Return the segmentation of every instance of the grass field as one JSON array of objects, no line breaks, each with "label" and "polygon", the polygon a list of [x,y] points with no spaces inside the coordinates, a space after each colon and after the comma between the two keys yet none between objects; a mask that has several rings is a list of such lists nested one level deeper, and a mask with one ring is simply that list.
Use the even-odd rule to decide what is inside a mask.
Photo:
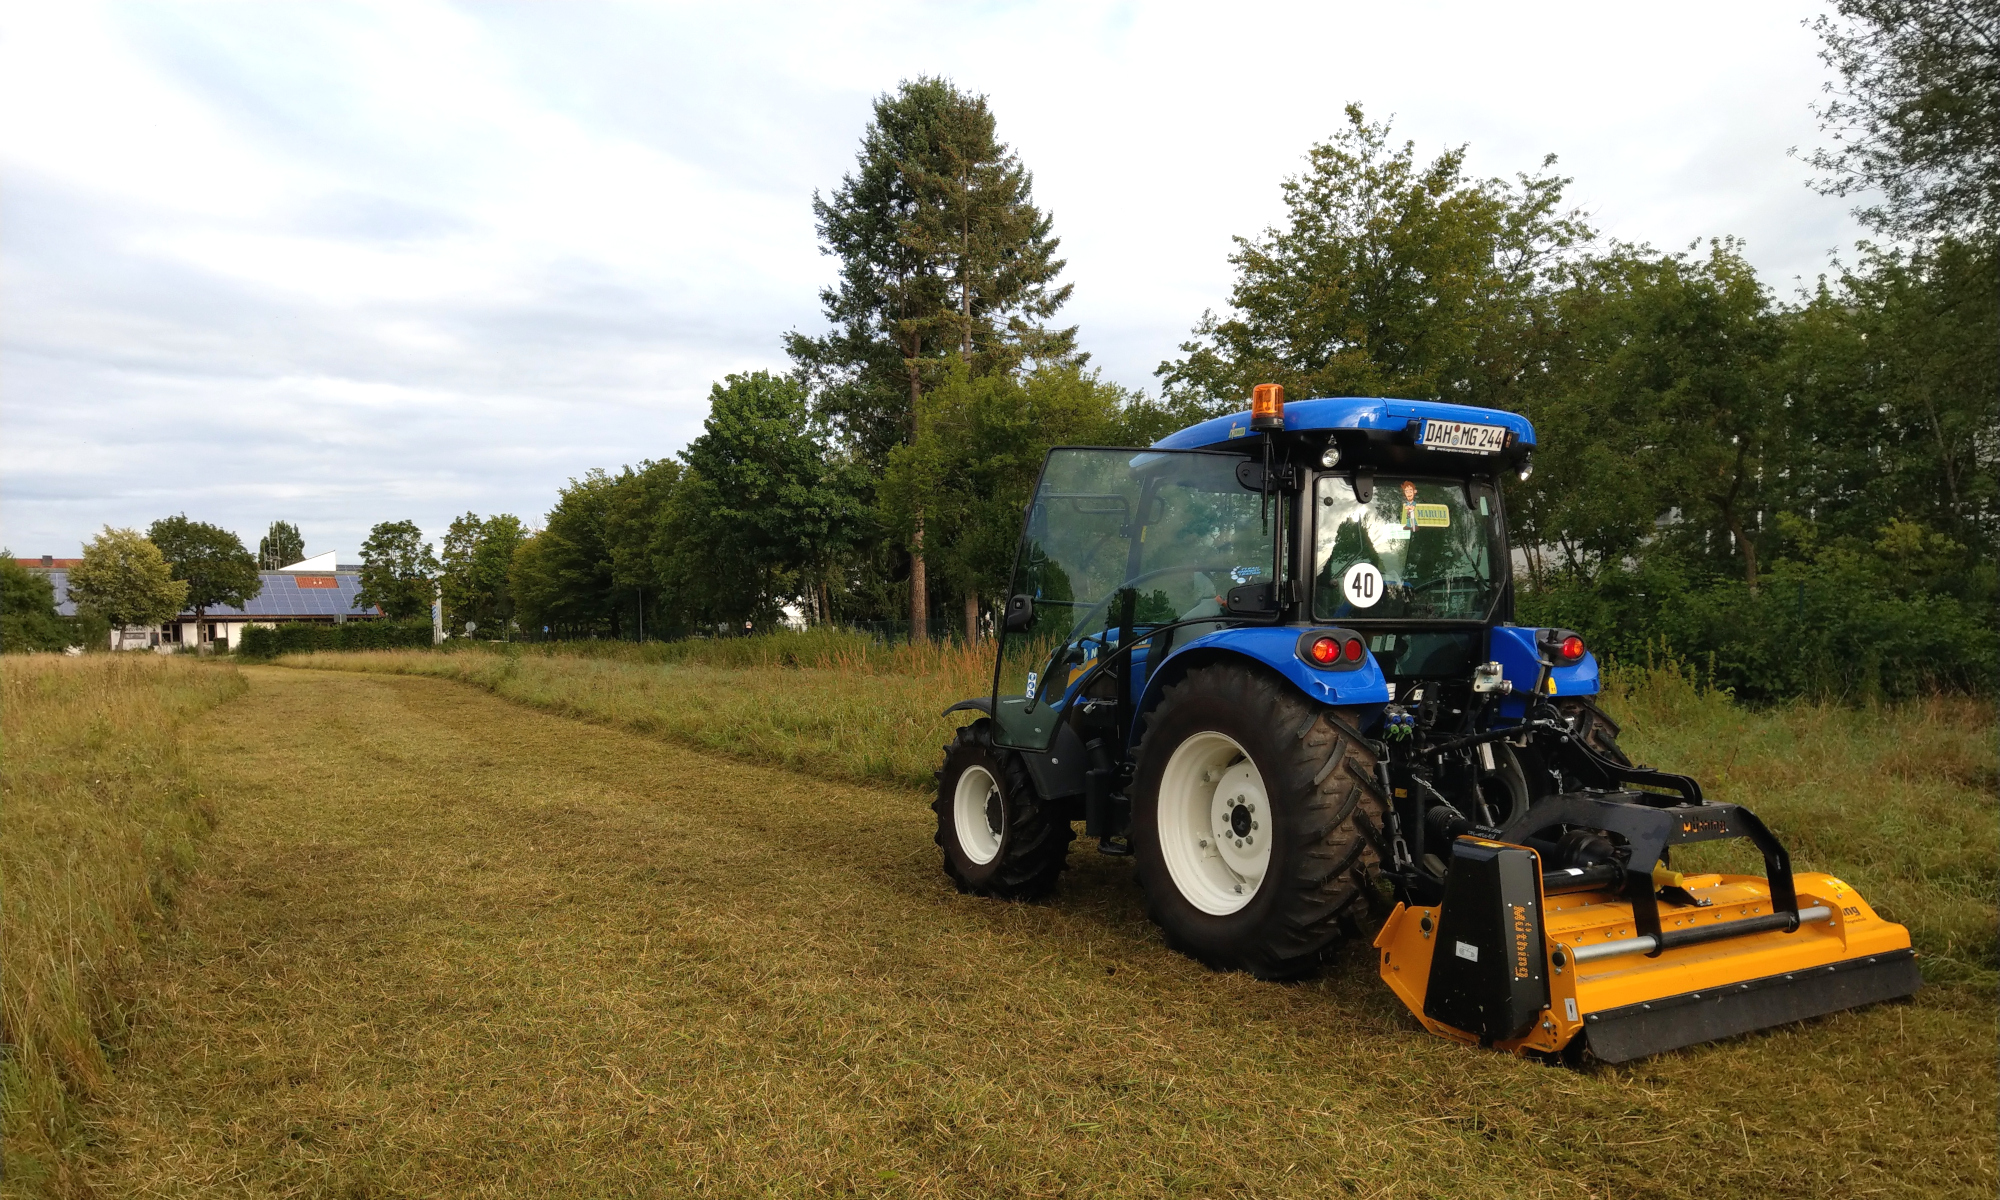
[{"label": "grass field", "polygon": [[[2000,863],[1993,705],[1960,697],[1940,697],[1899,707],[1863,709],[1804,704],[1754,713],[1695,683],[1692,673],[1670,664],[1609,672],[1604,704],[1625,726],[1621,741],[1638,760],[1696,776],[1711,798],[1748,804],[1786,841],[1800,870],[1826,870],[1856,883],[1880,910],[1911,927],[1930,980],[2000,985],[2000,915],[1995,915],[1996,863]],[[469,683],[531,707],[833,779],[929,788],[941,748],[966,715],[941,715],[948,704],[991,691],[990,648],[879,646],[857,637],[814,633],[648,646],[600,642],[580,656],[540,650],[393,651],[296,656],[286,664],[335,670],[434,676]],[[1683,856],[1688,865],[1762,874],[1762,863],[1746,845],[1708,846]]]},{"label": "grass field", "polygon": [[[659,674],[650,703],[604,703],[618,680],[563,660],[522,658],[484,692],[378,659],[369,673],[247,668],[251,693],[222,710],[201,762],[220,822],[179,902],[174,934],[151,947],[114,1083],[98,1103],[88,1184],[105,1195],[1735,1196],[1990,1195],[1996,1189],[1990,712],[1966,704],[1870,715],[1804,710],[1755,717],[1664,683],[1627,698],[1628,741],[1659,762],[1684,751],[1725,796],[1784,784],[1756,804],[1813,857],[1849,855],[1848,876],[1911,921],[1944,910],[1920,935],[1937,979],[1919,998],[1618,1067],[1569,1072],[1460,1048],[1422,1034],[1375,979],[1365,950],[1318,982],[1284,987],[1211,972],[1167,950],[1143,916],[1128,865],[1081,851],[1055,902],[1012,906],[956,896],[938,871],[925,798],[903,785],[911,765],[855,736],[802,723],[796,770],[770,767],[776,725],[848,699],[914,757],[938,683],[853,669],[737,668],[731,695],[708,695],[710,665],[592,664]],[[1787,822],[1814,816],[1824,788],[1870,808],[1817,842]],[[711,725],[742,726],[735,742],[678,723],[706,698]],[[1924,827],[1911,870],[1891,847],[1898,823]],[[435,656],[435,669],[487,670],[471,656]]]},{"label": "grass field", "polygon": [[11,1193],[68,1191],[83,1137],[83,1105],[106,1091],[112,1075],[104,1044],[117,1041],[127,1018],[124,994],[138,965],[140,945],[193,862],[210,817],[180,736],[187,723],[245,688],[233,667],[149,655],[66,657],[10,655],[0,659],[0,805],[5,806],[0,843],[0,985],[0,1099],[4,1099],[4,1185]]}]

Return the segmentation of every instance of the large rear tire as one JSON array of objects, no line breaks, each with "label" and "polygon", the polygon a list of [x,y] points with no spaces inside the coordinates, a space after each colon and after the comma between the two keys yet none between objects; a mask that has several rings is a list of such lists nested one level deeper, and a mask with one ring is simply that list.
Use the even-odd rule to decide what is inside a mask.
[{"label": "large rear tire", "polygon": [[962,893],[1013,899],[1034,899],[1052,892],[1067,861],[1067,849],[1076,834],[1069,823],[1038,797],[1019,754],[993,745],[991,722],[983,719],[960,729],[945,750],[944,762],[937,776],[939,788],[933,807],[938,823],[934,841],[943,849],[944,869]]},{"label": "large rear tire", "polygon": [[1148,895],[1149,913],[1174,947],[1218,969],[1243,969],[1263,978],[1294,978],[1311,973],[1373,889],[1386,802],[1376,779],[1374,751],[1357,726],[1358,712],[1314,706],[1277,676],[1247,666],[1217,665],[1190,670],[1148,717],[1133,788],[1133,834],[1140,880]]}]

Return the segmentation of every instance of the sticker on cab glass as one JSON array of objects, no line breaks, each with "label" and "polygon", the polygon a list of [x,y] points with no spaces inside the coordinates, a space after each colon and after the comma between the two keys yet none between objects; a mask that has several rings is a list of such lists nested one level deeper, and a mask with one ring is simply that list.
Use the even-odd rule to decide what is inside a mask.
[{"label": "sticker on cab glass", "polygon": [[1450,524],[1450,511],[1448,505],[1435,503],[1409,503],[1404,506],[1403,527],[1407,529],[1432,528],[1448,528]]},{"label": "sticker on cab glass", "polygon": [[1363,609],[1373,607],[1382,597],[1384,589],[1382,573],[1373,563],[1361,562],[1351,566],[1345,573],[1342,584],[1342,592],[1346,601],[1354,607]]}]

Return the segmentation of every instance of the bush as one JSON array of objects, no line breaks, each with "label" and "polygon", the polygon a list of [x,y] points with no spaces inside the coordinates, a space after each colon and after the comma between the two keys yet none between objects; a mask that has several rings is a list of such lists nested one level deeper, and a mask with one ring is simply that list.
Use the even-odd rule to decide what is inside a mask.
[{"label": "bush", "polygon": [[428,620],[370,620],[331,625],[301,622],[269,626],[252,625],[244,630],[236,652],[248,659],[270,659],[282,654],[328,651],[396,649],[431,647],[433,634],[432,627]]}]

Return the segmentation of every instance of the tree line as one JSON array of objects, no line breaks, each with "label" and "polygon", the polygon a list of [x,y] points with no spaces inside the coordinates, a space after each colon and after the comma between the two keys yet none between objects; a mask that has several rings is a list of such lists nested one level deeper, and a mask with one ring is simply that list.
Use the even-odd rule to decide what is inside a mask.
[{"label": "tree line", "polygon": [[[785,336],[793,370],[733,375],[713,386],[704,432],[679,456],[572,479],[539,529],[467,513],[446,537],[447,614],[556,636],[659,637],[768,624],[787,605],[812,622],[900,622],[914,634],[978,631],[1004,589],[1022,508],[1043,452],[1056,443],[1144,444],[1197,418],[1242,408],[1253,383],[1282,382],[1290,394],[1439,398],[1525,413],[1542,439],[1530,478],[1508,486],[1523,619],[1569,625],[1618,658],[1679,654],[1750,698],[1814,692],[1901,694],[1932,686],[1993,686],[1996,533],[2000,533],[1996,231],[1996,63],[1990,18],[1968,37],[1950,5],[1846,0],[1818,26],[1838,82],[1819,112],[1838,149],[1809,157],[1822,191],[1863,194],[1872,236],[1789,297],[1760,282],[1742,242],[1726,236],[1667,250],[1605,238],[1571,205],[1553,157],[1510,179],[1472,177],[1463,145],[1426,159],[1357,106],[1282,187],[1285,220],[1236,244],[1232,293],[1159,368],[1156,397],[1103,381],[1055,317],[1070,295],[1052,222],[983,98],[926,77],[879,98],[851,173],[813,208],[837,280],[820,295],[829,332]],[[1924,81],[1961,82],[1948,97]]]}]

